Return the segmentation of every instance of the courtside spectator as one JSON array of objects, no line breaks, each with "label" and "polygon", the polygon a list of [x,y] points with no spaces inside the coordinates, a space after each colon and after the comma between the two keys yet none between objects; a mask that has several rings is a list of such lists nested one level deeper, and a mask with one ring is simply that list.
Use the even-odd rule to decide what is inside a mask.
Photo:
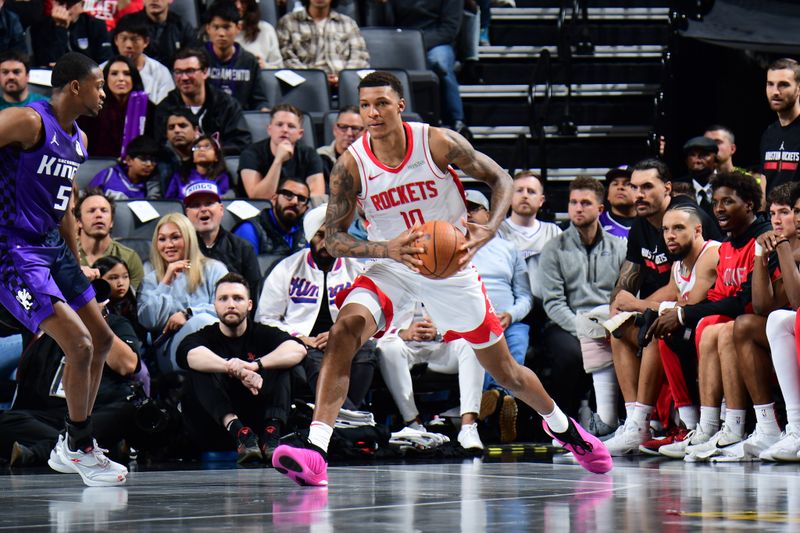
[{"label": "courtside spectator", "polygon": [[118,53],[131,59],[137,67],[143,82],[144,90],[153,104],[159,104],[169,92],[176,87],[171,73],[167,67],[154,58],[147,56],[144,52],[149,45],[150,39],[147,25],[138,18],[122,18],[113,33],[113,41]]},{"label": "courtside spectator", "polygon": [[182,213],[171,213],[160,219],[154,232],[150,252],[150,258],[138,297],[138,315],[140,324],[151,333],[159,367],[162,372],[177,370],[175,353],[181,341],[188,335],[218,320],[213,305],[216,282],[227,273],[227,269],[222,262],[207,258],[200,252],[195,231],[191,223]]},{"label": "courtside spectator", "polygon": [[521,253],[527,264],[529,279],[533,296],[541,302],[542,292],[538,274],[539,255],[547,242],[554,237],[561,233],[561,229],[555,224],[538,220],[537,214],[545,200],[544,190],[538,175],[530,171],[521,171],[514,176],[512,202],[511,207],[512,213],[501,225],[498,230],[499,235],[512,242]]},{"label": "courtside spectator", "polygon": [[249,242],[257,254],[289,255],[306,247],[307,243],[305,238],[301,220],[308,207],[310,198],[308,187],[304,182],[291,179],[284,179],[279,185],[278,191],[273,195],[270,206],[261,211],[257,217],[244,221],[234,229],[234,233]]},{"label": "courtside spectator", "polygon": [[35,101],[48,99],[46,97],[29,90],[28,85],[28,75],[30,68],[30,61],[27,55],[14,49],[10,49],[0,53],[0,89],[2,89],[2,96],[0,100],[0,111],[9,107],[15,107],[24,106]]},{"label": "courtside spectator", "polygon": [[89,188],[80,196],[74,207],[74,215],[76,219],[79,232],[78,237],[78,251],[82,271],[91,281],[102,276],[101,272],[90,266],[102,257],[113,256],[117,257],[124,261],[127,267],[131,286],[134,290],[138,290],[144,276],[144,269],[141,259],[134,250],[120,243],[111,237],[111,231],[114,223],[115,205],[113,198],[104,195],[101,190],[94,188]]},{"label": "courtside spectator", "polygon": [[[277,327],[298,337],[308,348],[308,354],[303,362],[311,392],[316,391],[317,380],[327,344],[329,331],[340,311],[336,303],[336,294],[350,286],[361,269],[355,259],[345,257],[333,258],[326,249],[324,242],[324,219],[327,206],[323,204],[309,212],[303,220],[303,230],[305,238],[309,243],[309,248],[297,252],[278,263],[266,279],[257,307],[255,321]],[[371,384],[377,360],[375,341],[369,340],[357,351],[352,362],[349,388],[343,407],[352,410],[360,410]]]},{"label": "courtside spectator", "polygon": [[157,165],[157,158],[160,152],[158,145],[150,138],[143,136],[134,138],[128,145],[124,158],[120,158],[115,166],[97,172],[87,187],[98,188],[109,197],[119,200],[153,198],[153,188],[150,183]]},{"label": "courtside spectator", "polygon": [[235,98],[245,110],[255,110],[268,111],[268,103],[265,85],[260,75],[260,66],[255,56],[244,49],[235,41],[240,31],[240,15],[233,0],[216,0],[206,13],[205,31],[208,41],[205,46],[210,58],[209,79],[210,84]]},{"label": "courtside spectator", "polygon": [[244,119],[241,107],[237,101],[223,92],[213,87],[208,81],[209,57],[203,49],[191,48],[183,48],[176,53],[173,71],[177,86],[158,106],[156,112],[156,139],[164,139],[167,117],[179,108],[187,108],[196,116],[202,132],[208,136],[218,132],[220,137],[220,142],[226,155],[237,155],[252,141]]},{"label": "courtside spectator", "polygon": [[155,106],[150,102],[146,93],[138,70],[131,59],[122,55],[116,56],[106,63],[103,69],[106,97],[102,108],[97,116],[83,116],[77,122],[87,135],[89,155],[95,157],[125,157],[127,144],[137,136],[144,135],[151,137],[154,129],[154,120]]},{"label": "courtside spectator", "polygon": [[193,153],[192,148],[196,139],[200,136],[198,118],[187,108],[178,107],[171,110],[166,120],[166,142],[159,156],[156,173],[158,179],[151,180],[150,184],[155,188],[150,191],[150,196],[161,197],[173,175],[183,166],[192,164]]},{"label": "courtside spectator", "polygon": [[224,229],[221,224],[225,209],[217,185],[209,182],[198,182],[194,187],[188,188],[189,193],[183,199],[185,213],[197,232],[199,246],[202,253],[206,256],[224,263],[230,272],[242,275],[251,287],[258,287],[261,277],[259,266],[254,250],[248,242]]},{"label": "courtside spectator", "polygon": [[237,274],[228,273],[217,282],[214,301],[214,307],[220,322],[208,326],[186,337],[179,346],[177,356],[178,365],[188,372],[193,400],[190,405],[196,403],[207,421],[205,428],[195,428],[194,432],[199,436],[197,447],[202,450],[213,449],[210,445],[218,440],[223,427],[237,446],[239,464],[271,459],[273,450],[277,447],[290,413],[292,396],[290,369],[303,360],[306,350],[301,341],[278,328],[252,322],[248,317],[253,306],[247,281]]},{"label": "courtside spectator", "polygon": [[164,198],[182,200],[185,195],[185,191],[191,184],[199,182],[212,183],[216,186],[218,193],[225,197],[232,196],[230,189],[230,178],[221,148],[217,139],[211,136],[202,135],[195,140],[192,146],[192,165],[182,165],[171,178],[164,193]]},{"label": "courtside spectator", "polygon": [[314,149],[298,142],[305,132],[302,126],[303,112],[291,104],[279,104],[272,109],[270,122],[267,128],[268,138],[248,146],[241,154],[239,167],[240,181],[239,195],[257,199],[269,199],[273,197],[281,181],[289,178],[307,183],[312,198],[322,200],[325,194],[326,187],[320,158]]},{"label": "courtside spectator", "polygon": [[539,275],[544,308],[550,321],[544,332],[544,342],[551,356],[550,366],[553,377],[553,393],[559,405],[567,412],[576,412],[588,388],[588,371],[596,384],[597,403],[607,430],[598,432],[606,435],[617,426],[616,411],[616,382],[609,355],[602,368],[585,363],[578,337],[578,315],[588,313],[608,303],[626,253],[626,243],[603,230],[599,222],[605,196],[603,184],[591,177],[579,176],[570,183],[568,209],[570,225],[566,230],[549,241],[542,250],[539,261]]},{"label": "courtside spectator", "polygon": [[457,439],[464,449],[480,450],[484,448],[478,433],[477,419],[481,403],[481,393],[485,372],[478,361],[472,348],[464,339],[457,339],[450,342],[444,342],[435,325],[426,314],[423,305],[418,302],[407,309],[398,309],[393,321],[394,327],[378,341],[379,356],[378,360],[382,376],[407,428],[425,431],[416,405],[410,368],[417,364],[424,363],[430,371],[442,374],[457,374],[460,401],[459,410],[461,425]]},{"label": "courtside spectator", "polygon": [[336,11],[338,0],[303,0],[304,10],[298,10],[288,13],[279,20],[277,27],[277,33],[284,64],[287,68],[304,69],[313,68],[325,71],[330,85],[337,86],[339,72],[344,69],[361,69],[369,67],[369,53],[356,21],[349,17]]},{"label": "courtside spectator", "polygon": [[328,145],[316,149],[322,161],[322,169],[327,191],[329,184],[330,172],[339,156],[361,135],[364,129],[364,123],[356,106],[352,105],[340,109],[332,129],[334,140]]}]

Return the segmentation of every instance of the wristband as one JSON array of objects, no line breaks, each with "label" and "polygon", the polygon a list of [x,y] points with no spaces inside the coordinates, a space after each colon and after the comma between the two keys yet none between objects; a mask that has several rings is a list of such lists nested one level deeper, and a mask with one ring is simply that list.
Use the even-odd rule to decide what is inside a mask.
[{"label": "wristband", "polygon": [[261,358],[256,358],[255,362],[256,362],[258,369],[259,372],[264,370],[264,368]]},{"label": "wristband", "polygon": [[763,255],[763,246],[761,246],[757,241],[755,244],[755,249],[754,253],[755,257],[762,257]]},{"label": "wristband", "polygon": [[684,318],[683,313],[683,308],[681,307],[677,307],[677,316],[678,320],[681,325],[685,326]]}]

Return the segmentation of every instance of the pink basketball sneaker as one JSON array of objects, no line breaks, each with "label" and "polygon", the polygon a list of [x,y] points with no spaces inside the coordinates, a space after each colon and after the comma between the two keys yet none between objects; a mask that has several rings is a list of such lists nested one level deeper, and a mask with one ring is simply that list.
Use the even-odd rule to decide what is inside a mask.
[{"label": "pink basketball sneaker", "polygon": [[301,486],[328,486],[327,471],[327,455],[323,450],[304,439],[291,439],[292,444],[282,444],[275,449],[272,456],[272,465],[279,472],[285,475]]},{"label": "pink basketball sneaker", "polygon": [[569,428],[563,433],[554,433],[543,419],[543,426],[546,432],[560,443],[564,448],[573,453],[575,459],[585,469],[593,473],[606,473],[612,469],[613,463],[611,456],[602,441],[585,430],[571,418],[569,418]]}]

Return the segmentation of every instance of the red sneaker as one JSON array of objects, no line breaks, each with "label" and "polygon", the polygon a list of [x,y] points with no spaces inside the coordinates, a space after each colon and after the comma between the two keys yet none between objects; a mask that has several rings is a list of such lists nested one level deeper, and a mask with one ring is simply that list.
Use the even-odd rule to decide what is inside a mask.
[{"label": "red sneaker", "polygon": [[639,446],[639,450],[643,453],[650,455],[660,456],[659,449],[663,446],[671,444],[685,440],[689,432],[685,427],[673,427],[667,432],[666,436],[659,438],[654,438],[646,441]]}]

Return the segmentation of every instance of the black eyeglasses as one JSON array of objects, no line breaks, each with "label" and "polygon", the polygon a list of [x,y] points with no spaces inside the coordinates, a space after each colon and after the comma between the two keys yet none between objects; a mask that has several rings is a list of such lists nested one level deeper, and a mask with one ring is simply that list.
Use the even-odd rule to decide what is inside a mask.
[{"label": "black eyeglasses", "polygon": [[178,78],[184,75],[191,77],[204,69],[198,68],[188,68],[186,69],[175,69],[173,72],[175,77]]},{"label": "black eyeglasses", "polygon": [[470,213],[474,213],[486,208],[482,206],[482,205],[470,203],[468,203],[467,206],[467,212]]},{"label": "black eyeglasses", "polygon": [[352,130],[354,134],[358,134],[362,132],[364,128],[360,126],[354,126],[345,124],[337,123],[336,126],[339,130],[343,132],[347,132],[348,130]]},{"label": "black eyeglasses", "polygon": [[281,189],[276,192],[289,200],[297,199],[298,203],[304,205],[308,203],[310,198],[308,196],[300,195],[286,189]]}]

